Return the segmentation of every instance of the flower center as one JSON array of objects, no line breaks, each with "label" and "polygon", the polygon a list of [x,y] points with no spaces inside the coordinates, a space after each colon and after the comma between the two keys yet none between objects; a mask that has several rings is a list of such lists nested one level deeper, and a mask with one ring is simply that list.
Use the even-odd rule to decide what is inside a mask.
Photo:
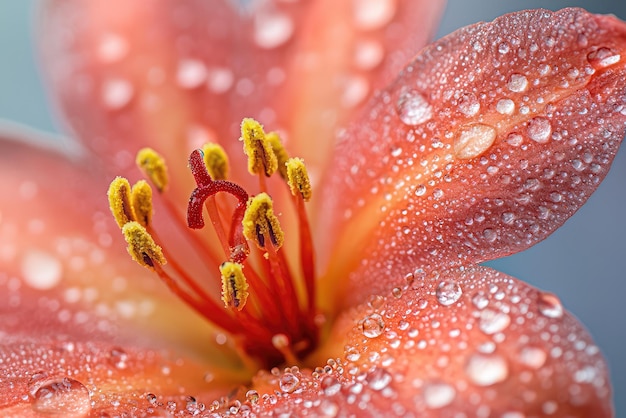
[{"label": "flower center", "polygon": [[[213,324],[231,335],[245,364],[269,368],[286,362],[299,364],[319,344],[319,326],[316,322],[314,257],[311,233],[304,204],[311,198],[311,186],[303,160],[296,158],[289,158],[276,133],[265,133],[262,126],[253,119],[244,119],[241,128],[244,151],[248,158],[248,171],[259,178],[259,193],[252,196],[241,186],[227,179],[229,165],[227,156],[219,145],[209,143],[189,156],[189,167],[197,185],[188,202],[186,228],[203,229],[205,212],[220,244],[217,248],[208,248],[190,231],[194,247],[215,270],[206,275],[191,274],[189,267],[171,255],[177,251],[159,240],[152,221],[152,188],[142,179],[131,187],[127,179],[118,176],[111,184],[108,193],[111,210],[128,244],[128,252],[135,261],[157,274],[170,290]],[[290,191],[291,203],[297,220],[299,241],[299,263],[290,263],[283,247],[285,237],[268,191],[266,180],[277,172]],[[161,195],[168,186],[168,174],[163,158],[150,148],[138,152],[137,163]],[[221,304],[215,283],[205,283],[205,275],[221,281]],[[234,203],[219,196],[224,194],[234,197]]]}]

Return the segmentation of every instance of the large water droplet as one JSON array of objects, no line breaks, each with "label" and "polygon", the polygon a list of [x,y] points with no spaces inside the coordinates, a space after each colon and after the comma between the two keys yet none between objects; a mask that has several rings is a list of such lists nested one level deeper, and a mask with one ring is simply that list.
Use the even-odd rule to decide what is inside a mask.
[{"label": "large water droplet", "polygon": [[488,386],[505,380],[508,376],[508,366],[504,358],[496,354],[480,354],[476,353],[470,357],[466,366],[465,371],[471,381],[478,386]]},{"label": "large water droplet", "polygon": [[374,390],[379,391],[383,389],[388,386],[392,379],[391,374],[384,369],[380,368],[376,368],[375,370],[368,374],[366,379],[368,383],[370,388]]},{"label": "large water droplet", "polygon": [[110,79],[112,80],[105,81],[102,87],[102,99],[105,106],[112,110],[118,110],[123,108],[129,104],[135,93],[133,85],[129,81],[121,79]]},{"label": "large water droplet", "polygon": [[397,0],[355,0],[353,3],[353,14],[356,26],[362,30],[373,30],[382,28],[392,20],[396,12],[397,6]]},{"label": "large water droplet", "polygon": [[450,280],[445,280],[440,282],[436,290],[436,297],[438,301],[441,305],[448,306],[453,304],[458,301],[462,294],[462,290],[458,283],[454,281]]},{"label": "large water droplet", "polygon": [[383,318],[378,314],[371,314],[363,319],[361,326],[362,331],[364,335],[369,338],[375,338],[380,336],[383,332],[385,325]]},{"label": "large water droplet", "polygon": [[464,159],[468,159],[476,157],[482,154],[493,145],[496,138],[496,130],[491,126],[483,124],[473,124],[461,128],[461,130],[456,138],[454,142],[454,151],[457,158]]},{"label": "large water droplet", "polygon": [[442,408],[452,403],[456,395],[456,390],[449,384],[441,382],[427,382],[423,388],[423,395],[426,406],[431,409],[437,409]]},{"label": "large water droplet", "polygon": [[497,112],[504,115],[510,115],[514,112],[515,108],[515,104],[512,99],[505,98],[507,99],[502,99],[497,102],[496,107]]},{"label": "large water droplet", "polygon": [[299,378],[293,374],[289,372],[285,372],[281,377],[279,381],[279,385],[282,391],[289,393],[293,392],[298,386],[300,382]]},{"label": "large water droplet", "polygon": [[558,297],[553,294],[549,293],[542,292],[539,296],[538,303],[538,308],[541,314],[547,317],[552,318],[561,318],[564,312],[563,307]]},{"label": "large water droplet", "polygon": [[528,81],[525,75],[518,74],[512,74],[509,79],[507,86],[508,89],[513,92],[522,92],[526,90],[528,86]]},{"label": "large water droplet", "polygon": [[619,53],[615,52],[610,49],[605,47],[602,47],[590,53],[589,53],[587,57],[590,64],[596,69],[608,67],[609,66],[615,64],[621,60],[621,56]]},{"label": "large water droplet", "polygon": [[531,368],[536,370],[540,368],[544,365],[547,358],[547,353],[543,350],[539,348],[535,347],[524,347],[520,352],[518,357],[520,362],[525,365]]},{"label": "large water droplet", "polygon": [[66,377],[63,378],[47,380],[40,383],[33,396],[32,409],[37,412],[47,414],[66,417],[80,417],[85,416],[91,411],[91,403],[89,393],[86,387],[79,381]]},{"label": "large water droplet", "polygon": [[184,59],[179,62],[176,77],[177,82],[180,87],[187,89],[193,89],[203,85],[207,78],[208,72],[206,67],[203,62],[193,59]]},{"label": "large water droplet", "polygon": [[411,90],[403,90],[398,99],[397,106],[397,112],[402,122],[407,125],[414,126],[425,122],[431,119],[433,115],[431,106],[421,93]]},{"label": "large water droplet", "polygon": [[490,309],[485,309],[487,310],[482,311],[479,323],[480,330],[489,335],[497,333],[502,331],[507,328],[510,323],[510,318],[507,314],[500,312],[494,311]]},{"label": "large water droplet", "polygon": [[284,44],[291,38],[294,31],[294,24],[292,20],[288,15],[280,13],[261,13],[256,16],[254,23],[254,40],[257,45],[262,48],[267,49],[275,48]]},{"label": "large water droplet", "polygon": [[549,141],[552,131],[552,127],[548,119],[541,117],[535,117],[529,121],[527,128],[527,133],[529,138],[539,143],[546,143]]}]

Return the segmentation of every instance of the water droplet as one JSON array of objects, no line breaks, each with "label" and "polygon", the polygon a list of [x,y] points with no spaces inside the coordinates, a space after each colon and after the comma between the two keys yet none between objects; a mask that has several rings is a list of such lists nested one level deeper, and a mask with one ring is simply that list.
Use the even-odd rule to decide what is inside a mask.
[{"label": "water droplet", "polygon": [[98,57],[102,63],[112,63],[120,60],[126,56],[129,50],[128,42],[122,36],[112,33],[108,33],[103,36],[98,47]]},{"label": "water droplet", "polygon": [[483,236],[487,242],[491,243],[495,242],[498,236],[498,234],[495,230],[490,228],[486,228],[483,232]]},{"label": "water droplet", "polygon": [[503,212],[501,218],[503,223],[504,223],[508,225],[514,224],[513,223],[515,219],[515,214],[511,212]]},{"label": "water droplet", "polygon": [[527,133],[529,138],[539,143],[546,143],[549,141],[552,131],[552,127],[550,123],[546,118],[540,117],[535,117],[529,121],[527,128]]},{"label": "water droplet", "polygon": [[117,347],[110,350],[108,361],[109,360],[110,365],[111,364],[116,368],[122,370],[126,369],[128,366],[127,362],[129,358],[128,354],[122,349]]},{"label": "water droplet", "polygon": [[415,195],[418,196],[422,196],[426,193],[427,189],[424,185],[418,185],[415,190]]},{"label": "water droplet", "polygon": [[468,159],[476,157],[482,154],[493,145],[496,138],[496,130],[491,126],[483,124],[473,124],[461,128],[461,130],[454,142],[454,151],[456,156],[461,159]]},{"label": "water droplet", "polygon": [[454,281],[450,280],[445,280],[440,282],[436,290],[436,297],[439,303],[444,306],[448,306],[453,304],[458,301],[462,294],[462,290],[458,283]]},{"label": "water droplet", "polygon": [[354,59],[356,67],[362,70],[371,70],[377,67],[382,61],[384,57],[384,50],[383,46],[380,42],[373,40],[359,40],[355,46]]},{"label": "water droplet", "polygon": [[284,44],[291,38],[294,31],[294,24],[292,20],[288,15],[280,13],[261,13],[256,16],[254,23],[254,42],[260,47],[266,49],[272,49],[280,46]]},{"label": "water droplet", "polygon": [[452,403],[456,395],[456,391],[453,386],[442,382],[427,382],[423,388],[423,395],[426,406],[431,409],[437,409],[442,408]]},{"label": "water droplet", "polygon": [[475,95],[470,93],[464,95],[459,99],[458,109],[465,115],[469,117],[476,115],[480,109],[480,104]]},{"label": "water droplet", "polygon": [[385,325],[383,318],[378,314],[371,314],[363,319],[361,326],[362,331],[364,335],[369,338],[375,338],[380,336],[383,332]]},{"label": "water droplet", "polygon": [[506,140],[509,145],[516,146],[520,146],[523,142],[523,138],[520,134],[514,133],[512,133],[507,136],[507,140]]},{"label": "water droplet", "polygon": [[23,257],[21,263],[21,271],[26,284],[35,289],[42,290],[47,290],[53,288],[59,283],[62,277],[62,265],[59,259],[49,253],[37,250],[30,250]]},{"label": "water droplet", "polygon": [[552,318],[561,318],[564,312],[563,307],[558,297],[553,294],[545,292],[541,292],[539,296],[538,303],[538,308],[541,314],[547,317]]},{"label": "water droplet", "polygon": [[560,193],[556,192],[551,192],[553,193],[550,193],[549,197],[552,202],[557,203],[562,201],[563,197]]},{"label": "water droplet", "polygon": [[593,67],[598,69],[607,67],[611,65],[615,64],[621,60],[621,56],[619,53],[615,52],[610,49],[605,47],[602,47],[590,53],[589,53],[587,57],[589,62]]},{"label": "water droplet", "polygon": [[512,99],[505,98],[507,99],[502,99],[497,102],[496,107],[497,112],[504,115],[512,115],[515,109],[515,104]]},{"label": "water droplet", "polygon": [[398,99],[396,110],[402,122],[407,125],[412,126],[418,125],[431,119],[433,115],[432,112],[432,108],[423,95],[415,91],[404,89]]},{"label": "water droplet", "polygon": [[321,380],[320,385],[326,396],[332,396],[340,392],[341,386],[340,382],[333,376],[326,376]]},{"label": "water droplet", "polygon": [[89,393],[86,387],[79,381],[66,377],[63,378],[47,380],[40,383],[33,396],[32,409],[37,412],[42,413],[60,416],[67,416],[80,417],[85,416],[91,411],[91,403]]},{"label": "water droplet", "polygon": [[279,381],[279,386],[283,392],[290,393],[294,391],[298,386],[300,382],[299,378],[293,374],[289,372],[285,372],[281,377]]},{"label": "water droplet", "polygon": [[494,311],[490,309],[485,309],[487,310],[482,311],[479,323],[480,330],[489,335],[497,333],[502,331],[507,328],[511,321],[509,315],[501,312]]},{"label": "water droplet", "polygon": [[510,411],[503,413],[501,416],[501,418],[526,418],[526,416],[524,413],[516,411]]},{"label": "water droplet", "polygon": [[535,347],[524,347],[519,354],[519,361],[523,364],[533,369],[537,370],[543,366],[547,358],[547,353],[543,350],[539,348]]},{"label": "water droplet", "polygon": [[256,404],[258,401],[260,397],[259,393],[255,390],[248,390],[246,393],[245,398],[246,396],[246,400],[252,404]]},{"label": "water droplet", "polygon": [[472,302],[476,308],[481,309],[483,309],[488,306],[489,302],[489,300],[487,296],[482,292],[477,292],[472,298]]},{"label": "water droplet", "polygon": [[505,380],[508,376],[508,366],[504,358],[496,354],[477,354],[479,353],[471,355],[465,368],[465,371],[471,381],[478,386],[489,386]]},{"label": "water droplet", "polygon": [[234,83],[235,77],[231,70],[227,68],[220,68],[216,67],[208,70],[207,79],[207,85],[209,89],[213,92],[217,94],[223,93],[227,91],[231,88]]},{"label": "water droplet", "polygon": [[202,86],[207,78],[208,72],[206,67],[203,62],[193,59],[184,59],[179,62],[176,77],[177,82],[179,86],[185,89],[193,89]]},{"label": "water droplet", "polygon": [[374,390],[379,391],[387,387],[392,380],[391,374],[384,369],[380,368],[376,368],[375,370],[368,374],[366,379],[368,384],[370,388]]},{"label": "water droplet", "polygon": [[112,110],[118,110],[123,108],[129,104],[135,93],[133,85],[129,81],[121,79],[111,79],[103,83],[102,90],[102,99],[105,106]]},{"label": "water droplet", "polygon": [[360,30],[373,30],[382,28],[392,20],[396,12],[397,6],[397,0],[355,0],[353,3],[353,14],[355,23]]},{"label": "water droplet", "polygon": [[515,73],[511,75],[507,84],[507,88],[512,92],[521,92],[525,91],[528,87],[528,81],[525,75],[518,74]]}]

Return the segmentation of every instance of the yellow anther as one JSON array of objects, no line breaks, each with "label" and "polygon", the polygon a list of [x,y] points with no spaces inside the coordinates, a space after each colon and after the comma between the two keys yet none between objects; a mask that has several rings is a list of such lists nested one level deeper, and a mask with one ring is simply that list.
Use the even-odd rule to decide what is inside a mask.
[{"label": "yellow anther", "polygon": [[243,220],[243,232],[247,239],[255,242],[260,249],[266,249],[265,239],[268,235],[271,242],[276,249],[280,248],[283,244],[284,240],[284,235],[279,223],[278,219],[274,213],[272,199],[265,193],[260,193],[249,200],[248,205]]},{"label": "yellow anther", "polygon": [[278,162],[271,145],[267,139],[261,124],[255,120],[250,118],[244,118],[241,125],[241,139],[244,143],[244,152],[248,157],[248,169],[251,174],[255,175],[264,173],[266,176],[270,176],[278,169]]},{"label": "yellow anther", "polygon": [[125,239],[128,245],[127,249],[132,258],[141,265],[149,269],[153,270],[155,264],[164,265],[166,261],[161,249],[154,241],[151,235],[147,232],[145,228],[137,222],[133,221],[125,224],[122,230]]},{"label": "yellow anther", "polygon": [[135,220],[135,216],[131,202],[131,188],[127,179],[122,177],[116,177],[110,184],[107,195],[108,195],[109,205],[111,211],[119,227],[121,228],[128,222]]},{"label": "yellow anther", "polygon": [[295,196],[299,193],[305,201],[309,201],[312,194],[312,190],[310,181],[304,161],[299,158],[290,158],[286,164],[288,183],[291,189],[291,193]]},{"label": "yellow anther", "polygon": [[242,310],[246,303],[248,295],[248,283],[243,273],[241,264],[230,262],[224,262],[220,267],[220,271],[222,279],[222,300],[227,308],[234,308],[240,311]]},{"label": "yellow anther", "polygon": [[158,190],[160,193],[168,186],[168,175],[165,160],[155,151],[149,148],[143,148],[137,153],[136,160],[137,165],[152,182]]},{"label": "yellow anther", "polygon": [[227,155],[224,150],[219,144],[209,143],[203,146],[202,150],[204,154],[204,162],[209,174],[213,180],[223,180],[227,179],[229,171],[229,161]]},{"label": "yellow anther", "polygon": [[266,135],[266,139],[270,144],[275,155],[277,159],[277,169],[280,175],[283,179],[287,180],[287,173],[286,164],[289,158],[289,156],[280,139],[279,134],[275,132],[271,132]]},{"label": "yellow anther", "polygon": [[147,227],[151,223],[153,211],[152,200],[152,190],[149,184],[144,180],[140,180],[132,186],[131,193],[131,200],[132,206],[136,219],[142,226]]}]

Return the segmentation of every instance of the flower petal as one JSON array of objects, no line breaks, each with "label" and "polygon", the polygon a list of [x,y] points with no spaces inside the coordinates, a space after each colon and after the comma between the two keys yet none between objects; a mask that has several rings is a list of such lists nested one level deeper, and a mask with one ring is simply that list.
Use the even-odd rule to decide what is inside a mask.
[{"label": "flower petal", "polygon": [[[399,266],[417,265],[423,267],[479,262],[518,252],[545,238],[582,205],[606,174],[623,136],[626,117],[626,71],[623,57],[626,52],[626,25],[613,17],[592,15],[580,9],[565,9],[555,13],[542,10],[516,13],[463,29],[430,46],[405,69],[396,82],[373,102],[365,117],[345,134],[328,179],[332,192],[325,210],[335,214],[334,227],[343,224],[343,241],[334,244],[342,265],[328,268],[333,277],[355,271],[349,300],[357,300],[368,292],[380,290],[399,277]],[[363,242],[362,249],[355,251],[354,244]],[[519,28],[524,28],[524,37],[520,36]]]},{"label": "flower petal", "polygon": [[331,343],[347,341],[344,358],[330,361],[310,375],[291,370],[265,378],[264,391],[278,394],[261,402],[260,407],[286,413],[311,408],[311,414],[347,416],[351,412],[359,416],[386,416],[453,417],[463,413],[469,416],[517,417],[532,416],[571,417],[612,417],[611,395],[607,367],[597,347],[579,322],[561,306],[557,298],[506,275],[484,267],[475,267],[462,271],[435,273],[383,295],[375,296],[340,319],[330,339]]}]

